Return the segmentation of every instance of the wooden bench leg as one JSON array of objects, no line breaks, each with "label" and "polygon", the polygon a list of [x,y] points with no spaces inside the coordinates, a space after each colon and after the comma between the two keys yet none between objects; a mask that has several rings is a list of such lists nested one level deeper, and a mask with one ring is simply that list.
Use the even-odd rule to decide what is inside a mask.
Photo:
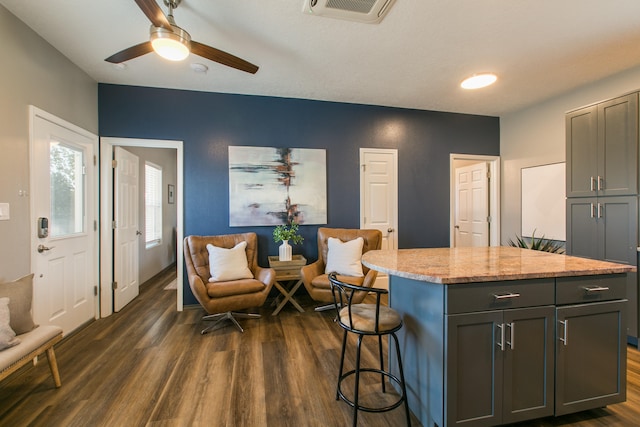
[{"label": "wooden bench leg", "polygon": [[61,387],[61,381],[59,373],[55,354],[53,346],[47,349],[47,356],[51,372],[56,388]]}]

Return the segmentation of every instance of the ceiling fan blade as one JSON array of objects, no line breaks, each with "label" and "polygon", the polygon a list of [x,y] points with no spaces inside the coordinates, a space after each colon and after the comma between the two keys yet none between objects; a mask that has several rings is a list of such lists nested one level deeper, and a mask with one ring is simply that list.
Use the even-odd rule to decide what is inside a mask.
[{"label": "ceiling fan blade", "polygon": [[254,74],[258,71],[259,67],[244,60],[228,53],[203,44],[197,42],[192,40],[191,43],[191,52],[197,55],[218,63],[243,71]]},{"label": "ceiling fan blade", "polygon": [[171,25],[168,19],[156,2],[155,0],[135,0],[136,3],[143,12],[155,27],[161,27],[171,31],[172,29]]},{"label": "ceiling fan blade", "polygon": [[151,42],[147,41],[123,50],[105,59],[105,61],[116,64],[124,62],[151,52],[153,51],[153,46],[152,48]]}]

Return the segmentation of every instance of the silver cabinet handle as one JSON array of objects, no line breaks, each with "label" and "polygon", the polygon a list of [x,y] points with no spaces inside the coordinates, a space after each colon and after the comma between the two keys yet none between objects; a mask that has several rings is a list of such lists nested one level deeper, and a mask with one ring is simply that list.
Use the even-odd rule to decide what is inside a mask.
[{"label": "silver cabinet handle", "polygon": [[515,347],[515,325],[513,321],[505,325],[509,328],[509,340],[505,342],[507,343],[512,351]]},{"label": "silver cabinet handle", "polygon": [[42,252],[48,251],[54,248],[54,246],[50,247],[47,247],[41,244],[37,247],[37,251],[40,253],[44,253]]},{"label": "silver cabinet handle", "polygon": [[611,289],[608,287],[596,286],[594,287],[583,287],[583,288],[587,293],[596,292],[601,292],[608,291]]},{"label": "silver cabinet handle", "polygon": [[499,345],[501,351],[504,351],[505,335],[504,328],[504,324],[497,324],[496,326],[499,328],[500,332],[500,342],[498,343],[498,347]]},{"label": "silver cabinet handle", "polygon": [[513,293],[511,292],[507,294],[493,294],[493,296],[495,300],[499,300],[510,299],[520,297],[520,294],[518,293]]},{"label": "silver cabinet handle", "polygon": [[595,180],[593,176],[591,176],[590,179],[590,191],[595,191],[595,186],[596,188],[595,181]]},{"label": "silver cabinet handle", "polygon": [[562,320],[558,322],[563,325],[564,329],[563,328],[563,333],[562,337],[559,338],[560,341],[564,343],[564,347],[568,345],[568,320],[570,319],[567,319],[563,321]]},{"label": "silver cabinet handle", "polygon": [[604,186],[603,179],[601,176],[598,176],[597,179],[597,190],[599,191],[603,190]]},{"label": "silver cabinet handle", "polygon": [[602,214],[603,208],[602,210],[602,205],[601,203],[597,203],[597,216],[598,218],[602,218]]},{"label": "silver cabinet handle", "polygon": [[590,212],[591,218],[595,218],[595,216],[594,203],[590,203]]}]

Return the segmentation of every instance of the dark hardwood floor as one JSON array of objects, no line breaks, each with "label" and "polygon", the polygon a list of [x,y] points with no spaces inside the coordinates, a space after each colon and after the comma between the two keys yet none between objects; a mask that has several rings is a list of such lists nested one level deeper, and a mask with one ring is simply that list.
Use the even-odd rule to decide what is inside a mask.
[{"label": "dark hardwood floor", "polygon": [[[174,277],[169,273],[141,288],[141,295],[118,314],[91,323],[55,346],[62,382],[60,390],[55,388],[45,359],[34,367],[29,365],[0,383],[0,426],[7,426],[304,426],[346,426],[351,424],[352,412],[345,402],[335,400],[335,387],[342,330],[334,323],[332,311],[313,312],[314,304],[302,288],[296,297],[307,310],[301,314],[289,304],[274,318],[269,300],[259,311],[264,316],[260,319],[242,319],[244,334],[231,326],[201,336],[203,309],[187,309],[179,314],[175,309],[176,293],[162,289]],[[519,425],[524,426],[637,426],[640,421],[640,353],[630,347],[628,369],[628,402],[567,417],[545,419]],[[404,408],[381,414],[360,413],[359,426],[404,426]],[[365,390],[373,389],[379,378],[362,378]],[[375,347],[372,342],[363,355],[364,361],[373,360]],[[352,351],[347,358],[354,360]]]}]

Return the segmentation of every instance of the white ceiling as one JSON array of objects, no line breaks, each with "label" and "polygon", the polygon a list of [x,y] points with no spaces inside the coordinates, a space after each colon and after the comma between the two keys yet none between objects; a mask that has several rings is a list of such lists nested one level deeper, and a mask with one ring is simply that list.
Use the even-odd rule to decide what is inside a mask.
[{"label": "white ceiling", "polygon": [[[640,65],[640,0],[398,0],[380,24],[366,24],[302,14],[304,0],[184,0],[174,13],[177,24],[189,32],[193,39],[231,53],[259,66],[259,71],[253,76],[192,55],[182,63],[170,63],[152,53],[128,62],[123,71],[103,60],[111,54],[148,39],[149,21],[133,0],[0,0],[2,4],[98,82],[216,92],[299,98],[500,116],[618,72]],[[477,91],[465,91],[459,88],[460,81],[472,73],[494,71],[500,78],[494,86]],[[194,73],[189,66],[195,62],[208,65],[208,73]],[[165,12],[162,0],[156,0]]]}]

